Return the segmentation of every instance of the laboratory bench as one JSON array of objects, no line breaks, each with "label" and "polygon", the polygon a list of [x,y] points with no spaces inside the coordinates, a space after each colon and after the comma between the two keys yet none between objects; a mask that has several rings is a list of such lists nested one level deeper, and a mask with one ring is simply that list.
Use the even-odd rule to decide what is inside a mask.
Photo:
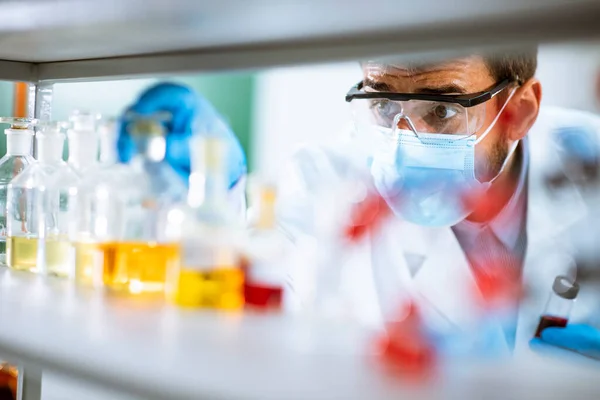
[{"label": "laboratory bench", "polygon": [[551,362],[554,358],[527,356],[518,361],[508,360],[485,364],[458,363],[440,367],[437,377],[423,385],[404,384],[380,367],[373,350],[374,333],[352,322],[328,320],[304,314],[269,314],[222,312],[178,309],[165,305],[161,299],[113,295],[97,289],[76,287],[68,281],[2,268],[0,273],[0,355],[8,361],[17,362],[24,367],[24,400],[39,399],[41,374],[55,374],[138,398],[163,399],[326,399],[396,399],[408,396],[413,399],[454,398],[493,398],[501,387],[505,398],[523,398],[529,389],[546,399],[561,399],[567,397],[574,383],[580,383],[575,393],[580,398],[600,398],[599,368],[582,363],[574,364]]}]

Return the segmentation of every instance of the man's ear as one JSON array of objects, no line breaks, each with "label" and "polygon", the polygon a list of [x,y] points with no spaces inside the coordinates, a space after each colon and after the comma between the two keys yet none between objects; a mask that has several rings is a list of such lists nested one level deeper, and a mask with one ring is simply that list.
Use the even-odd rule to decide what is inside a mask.
[{"label": "man's ear", "polygon": [[505,109],[505,116],[504,120],[506,124],[506,131],[510,140],[519,140],[526,136],[536,120],[539,112],[542,94],[542,90],[541,83],[536,78],[531,78],[518,88]]}]

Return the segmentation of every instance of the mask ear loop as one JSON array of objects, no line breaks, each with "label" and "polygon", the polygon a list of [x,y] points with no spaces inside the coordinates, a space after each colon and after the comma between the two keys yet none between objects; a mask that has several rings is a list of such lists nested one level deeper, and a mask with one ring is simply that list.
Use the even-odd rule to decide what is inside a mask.
[{"label": "mask ear loop", "polygon": [[497,122],[499,118],[502,114],[504,110],[513,96],[517,89],[517,87],[513,88],[504,104],[494,119],[485,131],[479,137],[475,139],[474,143],[475,145],[479,143],[486,137]]},{"label": "mask ear loop", "polygon": [[[516,140],[511,146],[505,158],[497,175],[489,181],[481,184],[486,185],[486,189],[501,175],[505,168],[508,162],[516,150],[516,149],[520,140]],[[482,135],[474,141],[474,145],[479,143],[491,130],[496,123],[500,116],[511,99],[516,91],[517,87],[515,87],[511,92],[508,97],[506,101],[495,118],[490,125]]]},{"label": "mask ear loop", "polygon": [[419,140],[422,144],[422,141],[414,125],[408,116],[407,116],[402,113],[398,113],[394,118],[393,123],[394,128],[393,130],[394,134],[399,130],[398,125],[401,119],[404,119],[407,123],[410,129]]}]

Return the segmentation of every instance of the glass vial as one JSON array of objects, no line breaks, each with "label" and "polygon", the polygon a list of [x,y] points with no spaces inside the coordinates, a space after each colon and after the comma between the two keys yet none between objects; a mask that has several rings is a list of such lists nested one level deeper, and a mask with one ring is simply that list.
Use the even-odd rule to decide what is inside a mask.
[{"label": "glass vial", "polygon": [[564,327],[567,325],[570,313],[579,291],[579,284],[564,276],[557,276],[554,281],[550,295],[544,311],[540,318],[540,321],[535,333],[535,338],[540,338],[543,330],[550,327]]},{"label": "glass vial", "polygon": [[182,251],[181,264],[175,269],[169,271],[166,295],[168,301],[182,307],[214,308],[224,310],[239,310],[244,306],[243,289],[244,274],[240,267],[239,236],[242,231],[229,207],[225,155],[225,143],[217,137],[198,137],[193,140],[191,149],[192,157],[192,173],[189,179],[190,187],[187,205],[174,208],[168,214],[169,227],[168,232],[170,236],[180,236]]}]

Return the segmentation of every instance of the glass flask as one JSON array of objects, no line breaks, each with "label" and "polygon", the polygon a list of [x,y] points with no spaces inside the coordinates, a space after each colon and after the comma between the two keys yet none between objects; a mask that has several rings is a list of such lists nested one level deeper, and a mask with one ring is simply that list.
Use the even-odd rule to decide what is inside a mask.
[{"label": "glass flask", "polygon": [[[122,182],[128,182],[126,177],[130,170],[126,165],[117,163],[117,151],[116,147],[117,133],[117,125],[115,119],[103,119],[98,126],[98,133],[100,149],[99,162],[86,170],[78,186],[76,226],[75,233],[71,238],[74,250],[74,279],[78,284],[98,286],[103,286],[102,272],[94,273],[94,263],[96,251],[96,241],[107,239],[109,232],[103,228],[95,232],[93,223],[96,219],[97,201],[96,192],[101,194],[99,198],[102,199],[102,193],[107,191],[115,185],[118,186]],[[76,160],[81,156],[75,156]]]},{"label": "glass flask", "polygon": [[243,290],[244,275],[241,266],[239,241],[242,230],[235,220],[234,214],[228,206],[228,188],[226,175],[225,144],[221,139],[214,137],[198,137],[193,139],[191,150],[192,158],[192,172],[189,179],[190,188],[186,205],[172,208],[169,212],[167,219],[167,233],[170,238],[178,237],[181,241],[182,251],[181,262],[177,267],[169,270],[166,292],[167,301],[185,307],[202,307],[229,310],[241,309],[244,305]]},{"label": "glass flask", "polygon": [[[77,208],[78,186],[81,178],[71,165],[62,160],[65,136],[58,130],[53,134],[46,134],[40,137],[38,133],[38,153],[40,157],[44,154],[49,153],[43,157],[51,158],[54,166],[45,185],[46,189],[44,212],[45,219],[43,240],[39,240],[45,272],[51,275],[62,277],[72,277],[74,273],[74,250],[70,239],[76,236],[77,226]],[[48,146],[53,146],[49,151],[44,148]]]},{"label": "glass flask", "polygon": [[99,142],[96,127],[100,115],[92,113],[79,111],[74,111],[69,118],[71,128],[67,131],[69,151],[68,162],[71,166],[78,174],[83,175],[96,166],[98,158]]},{"label": "glass flask", "polygon": [[257,205],[258,210],[256,222],[250,232],[245,252],[247,263],[245,273],[244,294],[246,308],[251,308],[259,310],[280,310],[283,302],[283,289],[287,275],[285,255],[286,244],[283,236],[276,228],[275,206],[276,192],[274,186],[267,184],[258,184]]},{"label": "glass flask", "polygon": [[169,208],[185,199],[187,190],[184,182],[164,159],[166,151],[165,131],[162,124],[165,116],[160,114],[149,116],[129,114],[127,126],[134,150],[134,154],[125,171],[118,179],[96,185],[93,189],[93,200],[91,204],[94,209],[91,231],[92,261],[92,276],[99,276],[101,270],[103,284],[110,289],[132,293],[162,293],[164,290],[166,270],[179,262],[179,243],[167,241],[164,215]]},{"label": "glass flask", "polygon": [[1,117],[0,122],[10,124],[10,128],[5,129],[7,150],[5,155],[0,160],[0,261],[3,265],[7,263],[6,253],[7,219],[7,191],[10,181],[30,164],[34,162],[31,152],[32,148],[32,140],[34,133],[32,128],[38,120],[26,118],[19,118]]},{"label": "glass flask", "polygon": [[36,272],[45,273],[44,250],[44,234],[47,221],[45,215],[46,205],[47,185],[50,177],[59,167],[61,160],[64,140],[60,133],[60,126],[52,124],[47,124],[38,133],[37,137],[38,153],[38,160],[30,164],[9,183],[7,191],[7,263],[11,268]]}]

